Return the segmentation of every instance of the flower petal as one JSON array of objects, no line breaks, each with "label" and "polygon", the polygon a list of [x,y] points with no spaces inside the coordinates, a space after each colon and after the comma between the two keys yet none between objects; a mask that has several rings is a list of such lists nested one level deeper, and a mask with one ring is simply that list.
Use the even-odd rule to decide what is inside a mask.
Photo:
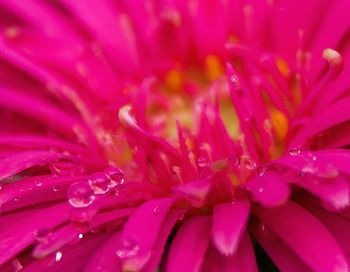
[{"label": "flower petal", "polygon": [[288,198],[290,193],[288,186],[285,181],[283,176],[273,172],[266,172],[266,173],[251,180],[242,185],[247,189],[252,195],[255,200],[265,207],[272,207],[280,204],[285,202]]},{"label": "flower petal", "polygon": [[180,271],[187,272],[199,272],[203,261],[204,261],[205,254],[209,244],[210,230],[210,218],[203,216],[199,216],[191,219],[185,222],[181,227],[177,233],[172,243],[170,248],[165,270],[169,272],[176,272]]},{"label": "flower petal", "polygon": [[[138,208],[130,217],[124,226],[121,236],[120,241],[121,244],[118,250],[120,254],[116,254],[120,257],[124,259],[122,264],[124,270],[139,270],[147,263],[151,255],[152,248],[155,243],[162,224],[167,214],[169,209],[174,202],[174,198],[166,198],[162,199],[155,199],[147,202]],[[131,251],[135,248],[134,252]]]},{"label": "flower petal", "polygon": [[222,256],[213,245],[208,250],[205,263],[203,265],[203,272],[257,272],[257,264],[256,264],[254,251],[249,235],[245,233],[239,246],[237,250],[233,255],[229,256]]},{"label": "flower petal", "polygon": [[303,261],[316,271],[349,271],[349,268],[346,257],[333,237],[329,232],[314,216],[298,205],[292,202],[289,202],[284,205],[277,208],[269,209],[264,209],[258,206],[255,211],[260,218],[294,251]]},{"label": "flower petal", "polygon": [[232,203],[227,203],[216,205],[213,212],[213,217],[212,236],[213,242],[218,250],[224,255],[231,255],[235,253],[239,244],[245,229],[249,214],[250,205],[248,201],[244,199],[245,200],[238,200]]}]

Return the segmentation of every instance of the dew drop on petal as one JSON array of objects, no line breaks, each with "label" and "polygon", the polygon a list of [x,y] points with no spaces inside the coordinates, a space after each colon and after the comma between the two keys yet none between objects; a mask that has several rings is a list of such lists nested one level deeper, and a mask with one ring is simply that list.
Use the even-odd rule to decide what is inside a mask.
[{"label": "dew drop on petal", "polygon": [[108,177],[108,187],[111,188],[124,183],[125,176],[122,170],[118,168],[112,167],[111,167],[106,170],[105,170],[104,174]]},{"label": "dew drop on petal", "polygon": [[154,207],[153,212],[154,215],[156,215],[160,214],[160,210],[161,211],[159,206],[155,206],[157,207]]},{"label": "dew drop on petal", "polygon": [[303,166],[302,169],[301,168],[303,174],[314,174],[318,172],[318,168],[316,167],[312,164],[307,164]]},{"label": "dew drop on petal", "polygon": [[63,255],[61,251],[57,251],[55,257],[55,261],[58,262],[62,259],[62,255]]},{"label": "dew drop on petal", "polygon": [[50,229],[38,229],[35,233],[35,237],[38,242],[43,243],[47,243],[51,234],[51,233]]},{"label": "dew drop on petal", "polygon": [[115,197],[116,196],[118,197],[124,195],[127,193],[127,187],[126,187],[122,184],[118,185],[117,185],[114,190]]},{"label": "dew drop on petal", "polygon": [[121,247],[116,250],[116,255],[120,258],[129,258],[134,257],[139,253],[140,249],[140,245],[132,239],[123,239],[121,243]]},{"label": "dew drop on petal", "polygon": [[41,182],[35,182],[35,186],[40,187],[44,184]]},{"label": "dew drop on petal", "polygon": [[258,190],[259,194],[260,193],[264,192],[264,188],[260,187]]},{"label": "dew drop on petal", "polygon": [[80,239],[82,239],[84,235],[81,233],[78,235],[79,240]]},{"label": "dew drop on petal", "polygon": [[256,163],[250,156],[246,155],[241,155],[240,158],[240,166],[243,167],[244,167],[249,170],[255,170],[257,166]]},{"label": "dew drop on petal", "polygon": [[91,188],[94,192],[96,194],[105,194],[107,191],[108,193],[109,188],[108,183],[109,185],[109,178],[103,173],[98,172],[98,173],[93,174],[89,179],[89,183]]},{"label": "dew drop on petal", "polygon": [[205,168],[209,166],[209,162],[208,158],[204,156],[200,156],[197,161],[198,166],[201,168]]},{"label": "dew drop on petal", "polygon": [[259,167],[258,171],[258,175],[261,176],[263,176],[265,173],[267,169],[266,167],[262,166],[263,167]]},{"label": "dew drop on petal", "polygon": [[70,186],[67,193],[68,200],[69,202],[72,206],[77,208],[86,207],[92,204],[95,199],[94,191],[92,190],[90,186],[87,182],[80,181],[72,184]]},{"label": "dew drop on petal", "polygon": [[19,260],[17,258],[12,261],[12,265],[14,270],[12,271],[16,272],[20,271],[24,268],[23,267]]},{"label": "dew drop on petal", "polygon": [[292,156],[296,156],[300,155],[301,151],[301,150],[297,148],[293,148],[289,150],[289,154]]}]

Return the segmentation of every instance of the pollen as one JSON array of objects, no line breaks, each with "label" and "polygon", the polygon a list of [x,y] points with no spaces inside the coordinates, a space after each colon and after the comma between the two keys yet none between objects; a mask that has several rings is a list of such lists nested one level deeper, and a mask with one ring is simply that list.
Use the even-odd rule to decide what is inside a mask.
[{"label": "pollen", "polygon": [[288,131],[288,121],[285,115],[280,111],[276,109],[272,109],[270,114],[271,116],[272,125],[275,131],[277,139],[279,140],[283,140],[286,136]]},{"label": "pollen", "polygon": [[179,68],[176,68],[172,69],[168,72],[167,73],[165,77],[165,82],[168,87],[172,90],[174,91],[178,91],[181,90],[183,83],[183,75]]},{"label": "pollen", "polygon": [[277,58],[276,63],[277,67],[281,74],[285,77],[287,76],[289,72],[289,68],[288,64],[285,60],[281,58]]},{"label": "pollen", "polygon": [[207,76],[210,81],[213,81],[223,76],[224,72],[223,66],[222,65],[218,57],[213,55],[208,55],[206,58],[205,62],[206,68],[206,72]]}]

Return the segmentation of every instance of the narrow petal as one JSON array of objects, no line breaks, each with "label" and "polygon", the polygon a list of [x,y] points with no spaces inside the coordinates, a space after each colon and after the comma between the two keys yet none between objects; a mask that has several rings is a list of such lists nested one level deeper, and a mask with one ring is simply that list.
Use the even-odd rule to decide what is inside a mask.
[{"label": "narrow petal", "polygon": [[174,200],[173,198],[165,198],[163,199],[157,199],[149,201],[142,205],[132,214],[124,226],[120,240],[120,244],[117,255],[123,259],[123,270],[139,270],[146,264],[151,256],[151,251],[153,246],[156,241],[163,222]]},{"label": "narrow petal", "polygon": [[243,236],[239,246],[237,250],[233,255],[229,256],[223,256],[214,246],[210,246],[207,253],[205,262],[203,265],[203,272],[257,272],[258,270],[255,258],[254,250],[250,239],[248,233],[245,233]]},{"label": "narrow petal", "polygon": [[255,200],[265,207],[271,207],[279,205],[287,200],[289,196],[290,192],[287,184],[282,176],[272,172],[267,172],[261,176],[254,178],[243,185],[252,195]]},{"label": "narrow petal", "polygon": [[250,205],[247,200],[238,200],[232,203],[227,203],[216,205],[213,212],[213,217],[212,236],[213,242],[218,250],[224,255],[231,255],[235,253],[240,242],[246,226],[247,220],[249,215]]},{"label": "narrow petal", "polygon": [[254,229],[253,234],[254,232],[254,237],[257,241],[262,247],[273,261],[276,266],[282,271],[287,272],[311,272],[312,270],[303,262],[300,259],[280,238],[276,237],[270,238],[272,237],[265,237],[262,231],[257,230],[259,229]]},{"label": "narrow petal", "polygon": [[166,271],[171,272],[176,272],[180,271],[187,272],[199,272],[202,264],[204,260],[205,254],[209,244],[210,232],[210,218],[203,216],[199,216],[191,219],[185,222],[179,230],[176,235],[171,245],[166,265]]},{"label": "narrow petal", "polygon": [[349,271],[349,269],[346,257],[333,237],[325,227],[314,216],[298,205],[292,202],[289,202],[284,205],[277,208],[267,210],[260,207],[256,207],[256,213],[263,221],[267,223],[270,228],[311,268],[316,271],[324,272],[329,271]]}]

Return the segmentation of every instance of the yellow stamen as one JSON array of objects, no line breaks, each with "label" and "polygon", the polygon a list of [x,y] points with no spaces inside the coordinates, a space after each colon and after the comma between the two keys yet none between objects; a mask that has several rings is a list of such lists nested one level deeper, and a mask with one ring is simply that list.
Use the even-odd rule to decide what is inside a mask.
[{"label": "yellow stamen", "polygon": [[180,91],[182,87],[183,83],[183,75],[180,70],[181,69],[175,68],[174,68],[167,73],[165,77],[165,82],[166,84],[171,90],[176,91]]},{"label": "yellow stamen", "polygon": [[206,73],[209,80],[211,81],[215,80],[219,78],[224,74],[224,70],[219,58],[213,55],[208,55],[206,58]]},{"label": "yellow stamen", "polygon": [[270,112],[271,119],[272,125],[275,131],[278,140],[282,140],[286,137],[288,130],[288,121],[285,115],[280,111],[276,109],[272,109]]},{"label": "yellow stamen", "polygon": [[282,75],[286,77],[288,75],[289,71],[289,66],[287,62],[283,59],[281,58],[277,58],[276,63],[278,69]]}]

